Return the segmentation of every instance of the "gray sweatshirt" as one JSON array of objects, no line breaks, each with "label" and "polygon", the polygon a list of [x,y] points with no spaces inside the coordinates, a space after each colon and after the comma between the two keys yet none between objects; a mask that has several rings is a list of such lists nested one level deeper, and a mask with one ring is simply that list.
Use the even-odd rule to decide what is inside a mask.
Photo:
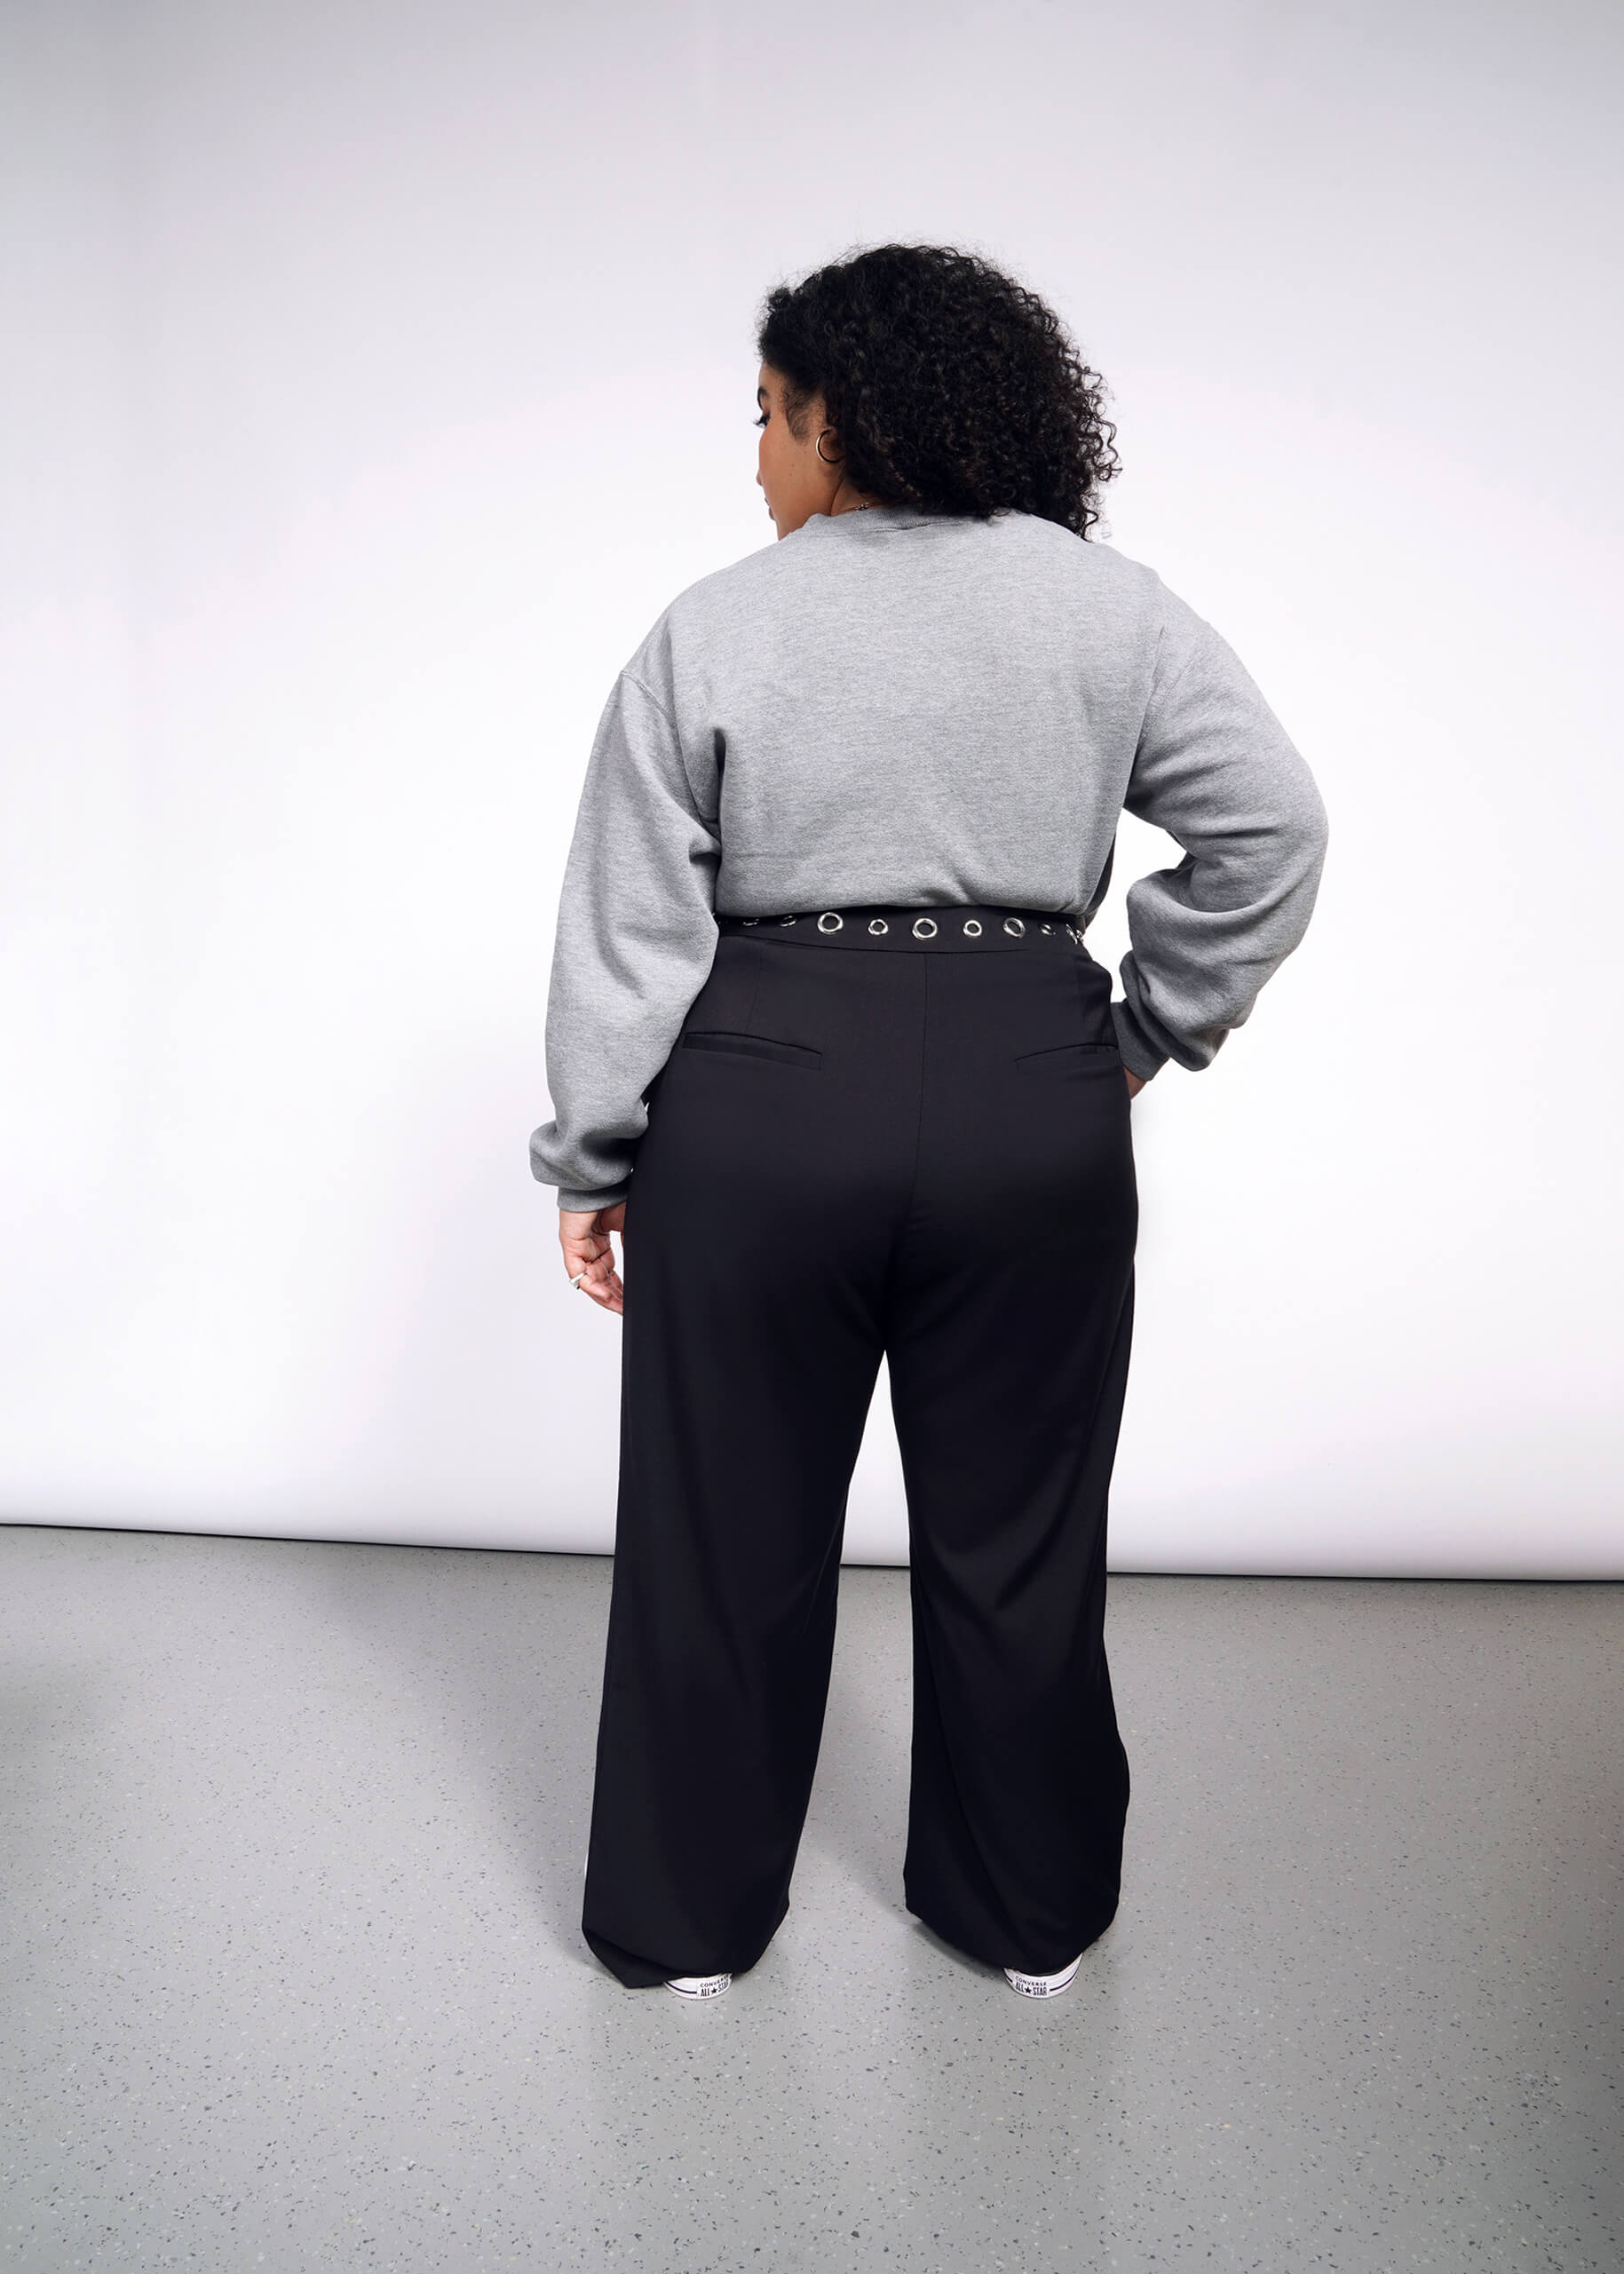
[{"label": "gray sweatshirt", "polygon": [[765,916],[870,903],[922,906],[969,902],[1050,909],[1082,923],[1104,899],[1122,808],[1169,833],[1185,858],[1131,886],[1117,1026],[1124,1065],[1148,1079],[1168,1060],[1203,1068],[1306,931],[1325,853],[1327,819],[1310,773],[1229,646],[1146,567],[1044,520],[1010,512],[984,522],[887,506],[825,517],[690,588],[661,617],[614,685],[592,749],[562,888],[546,1025],[547,1074],[556,1116],[531,1137],[532,1169],[567,1209],[601,1207],[626,1195],[646,1114],[642,1102],[714,960],[717,915]]}]

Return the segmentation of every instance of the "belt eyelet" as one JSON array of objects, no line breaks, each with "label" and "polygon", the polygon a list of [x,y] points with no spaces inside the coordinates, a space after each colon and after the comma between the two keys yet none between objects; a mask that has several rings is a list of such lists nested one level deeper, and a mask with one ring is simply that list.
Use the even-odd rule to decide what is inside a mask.
[{"label": "belt eyelet", "polygon": [[799,920],[795,914],[780,917],[779,923],[781,927],[792,926]]},{"label": "belt eyelet", "polygon": [[1051,934],[1054,926],[1050,923],[1044,923],[1041,927],[1042,935],[1048,936]]},{"label": "belt eyelet", "polygon": [[1024,936],[1026,928],[1023,921],[1018,917],[1009,917],[1004,920],[1002,930],[1010,936],[1018,939]]},{"label": "belt eyelet", "polygon": [[874,936],[883,936],[889,932],[889,924],[885,919],[877,916],[870,920],[867,928],[870,934]]},{"label": "belt eyelet", "polygon": [[748,928],[757,925],[761,920],[755,918],[741,920],[744,926]]},{"label": "belt eyelet", "polygon": [[912,927],[914,936],[923,940],[936,937],[938,927],[934,920],[927,915],[916,918]]},{"label": "belt eyelet", "polygon": [[979,921],[972,917],[965,920],[963,928],[964,935],[968,937],[980,937],[983,928]]},{"label": "belt eyelet", "polygon": [[844,928],[844,919],[838,912],[827,911],[820,915],[817,923],[817,928],[820,933],[833,933]]}]

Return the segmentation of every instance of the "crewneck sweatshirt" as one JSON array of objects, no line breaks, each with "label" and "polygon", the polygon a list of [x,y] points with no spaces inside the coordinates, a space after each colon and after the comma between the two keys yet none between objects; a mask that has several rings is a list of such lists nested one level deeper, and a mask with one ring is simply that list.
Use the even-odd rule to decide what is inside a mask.
[{"label": "crewneck sweatshirt", "polygon": [[627,1195],[646,1116],[644,1100],[711,967],[720,915],[763,917],[875,903],[924,907],[967,902],[1050,910],[1084,926],[1107,891],[1118,820],[1123,809],[1170,834],[1184,858],[1130,886],[1121,998],[1113,1007],[1124,1066],[1148,1080],[1168,1061],[1204,1068],[1307,929],[1326,851],[1327,817],[1309,770],[1229,645],[1149,568],[1046,520],[1007,511],[986,521],[884,506],[811,519],[800,531],[693,585],[663,613],[614,683],[592,748],[563,880],[547,1013],[545,1064],[555,1117],[531,1137],[532,1169],[566,1208],[600,1208]]}]

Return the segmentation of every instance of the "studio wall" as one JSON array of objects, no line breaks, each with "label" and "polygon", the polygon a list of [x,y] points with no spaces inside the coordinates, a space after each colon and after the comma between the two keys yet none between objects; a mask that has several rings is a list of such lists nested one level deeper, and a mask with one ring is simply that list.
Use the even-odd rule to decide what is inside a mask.
[{"label": "studio wall", "polygon": [[[1135,1105],[1143,1211],[1136,1360],[1112,1515],[1119,1569],[1621,1576],[1617,696],[1620,19],[1600,7],[837,5],[813,20],[741,6],[69,5],[1,16],[5,303],[1,1004],[4,1030],[0,1517],[20,1521],[600,1550],[613,1539],[618,1327],[571,1295],[525,1141],[548,1111],[541,1043],[555,900],[590,734],[612,676],[675,591],[772,536],[754,480],[752,313],[765,285],[861,240],[929,237],[981,247],[1051,297],[1112,386],[1125,473],[1107,495],[1108,542],[1152,567],[1235,646],[1318,774],[1332,820],[1330,860],[1310,937],[1203,1075],[1168,1068]],[[899,1484],[881,1400],[854,1487],[849,1557],[906,1555]],[[1126,884],[1176,849],[1128,823],[1092,952],[1119,960]]]}]

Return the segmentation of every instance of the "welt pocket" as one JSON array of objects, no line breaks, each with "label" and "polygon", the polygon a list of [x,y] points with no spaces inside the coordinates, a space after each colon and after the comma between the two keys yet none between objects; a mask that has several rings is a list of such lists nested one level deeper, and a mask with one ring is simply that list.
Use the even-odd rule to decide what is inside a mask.
[{"label": "welt pocket", "polygon": [[1121,1064],[1120,1053],[1114,1042],[1071,1043],[1018,1057],[1013,1063],[1021,1072],[1041,1075],[1058,1075]]},{"label": "welt pocket", "polygon": [[820,1067],[822,1053],[813,1049],[747,1034],[702,1030],[687,1032],[682,1038],[683,1048],[755,1058],[814,1071]]}]

